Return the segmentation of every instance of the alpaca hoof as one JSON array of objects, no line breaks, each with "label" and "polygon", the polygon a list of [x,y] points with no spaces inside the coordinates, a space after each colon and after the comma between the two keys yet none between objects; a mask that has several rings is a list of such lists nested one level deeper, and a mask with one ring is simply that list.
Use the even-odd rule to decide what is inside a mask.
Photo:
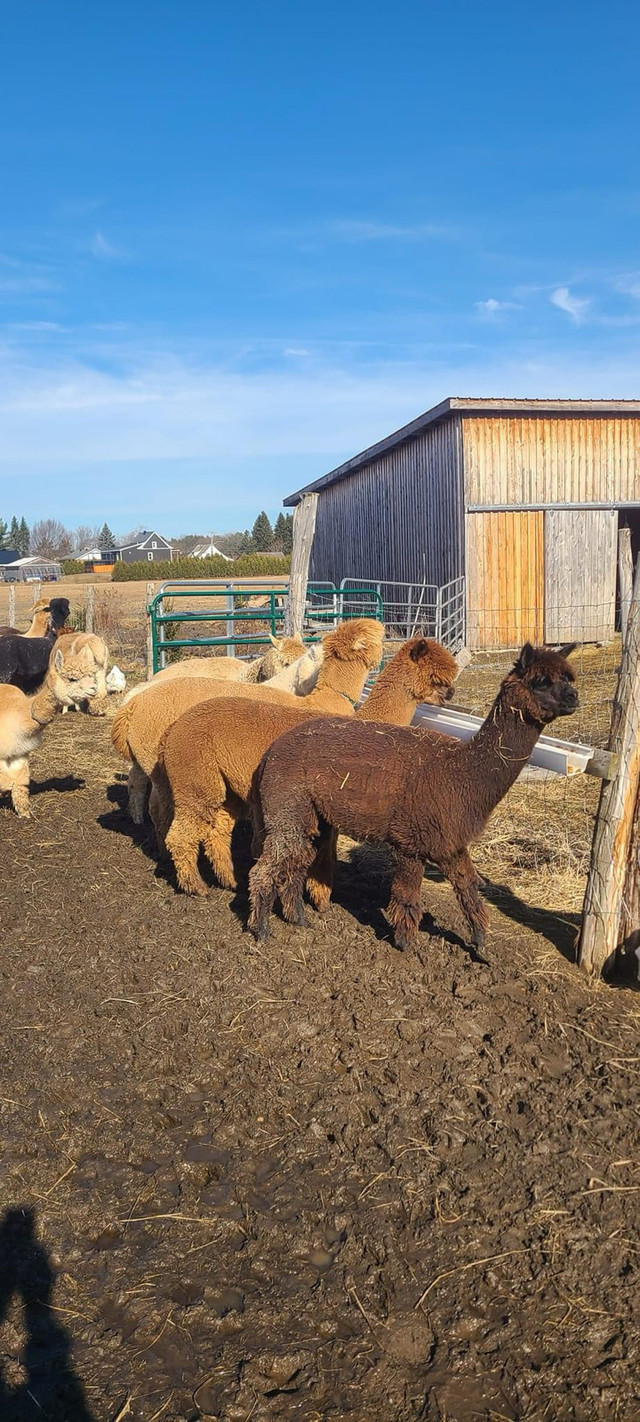
[{"label": "alpaca hoof", "polygon": [[265,944],[269,936],[269,926],[268,922],[262,923],[252,923],[250,922],[248,926],[250,932],[256,942],[261,945]]},{"label": "alpaca hoof", "polygon": [[198,881],[184,881],[178,878],[178,884],[180,889],[185,895],[204,898],[208,896],[208,889],[206,884],[202,880]]}]

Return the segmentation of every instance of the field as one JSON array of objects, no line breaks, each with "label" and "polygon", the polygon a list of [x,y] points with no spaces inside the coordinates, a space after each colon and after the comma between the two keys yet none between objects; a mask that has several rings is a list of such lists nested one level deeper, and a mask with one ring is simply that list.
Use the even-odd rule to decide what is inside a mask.
[{"label": "field", "polygon": [[[383,851],[343,843],[335,904],[327,917],[297,931],[276,919],[267,950],[258,950],[243,929],[246,899],[213,888],[207,902],[186,900],[156,867],[149,832],[134,830],[125,816],[124,768],[110,746],[107,721],[72,715],[57,720],[33,762],[35,820],[23,824],[1,808],[4,1032],[0,1041],[3,1187],[0,1263],[0,1417],[58,1422],[185,1422],[190,1419],[388,1422],[503,1422],[631,1422],[640,1415],[637,1288],[640,1173],[638,998],[634,987],[590,988],[572,962],[598,781],[517,785],[475,852],[493,907],[487,959],[479,961],[464,947],[462,921],[448,886],[426,877],[421,947],[414,956],[393,949],[382,912],[389,869]],[[584,712],[570,734],[604,739],[619,647],[579,656]],[[502,661],[485,659],[465,673],[458,700],[484,710],[499,678]]]}]

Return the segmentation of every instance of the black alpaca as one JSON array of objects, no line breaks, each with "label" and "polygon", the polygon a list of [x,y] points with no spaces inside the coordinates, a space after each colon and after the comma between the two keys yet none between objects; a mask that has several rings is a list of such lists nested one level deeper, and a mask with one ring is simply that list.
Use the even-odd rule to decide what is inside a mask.
[{"label": "black alpaca", "polygon": [[49,604],[50,615],[49,628],[45,636],[30,638],[17,634],[0,637],[0,683],[16,685],[27,694],[37,690],[46,675],[52,650],[59,630],[64,626],[69,615],[69,601],[65,598],[52,598]]}]

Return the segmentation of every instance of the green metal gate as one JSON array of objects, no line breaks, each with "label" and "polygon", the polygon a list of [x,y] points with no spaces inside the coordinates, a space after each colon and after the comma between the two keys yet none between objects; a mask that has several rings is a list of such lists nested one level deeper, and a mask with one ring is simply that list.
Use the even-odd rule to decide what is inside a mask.
[{"label": "green metal gate", "polygon": [[[180,580],[164,582],[146,608],[150,620],[152,670],[154,674],[165,665],[167,652],[184,648],[202,648],[227,647],[234,656],[236,646],[259,646],[269,642],[269,635],[282,636],[289,589],[284,585],[208,580],[198,583]],[[330,627],[345,619],[364,616],[383,621],[383,605],[380,590],[375,587],[337,588],[331,583],[313,583],[308,586],[303,632],[304,642],[317,641]],[[202,623],[220,624],[220,634],[202,636],[181,634]],[[215,602],[214,606],[177,610],[174,605],[186,599]],[[253,623],[251,631],[243,631],[243,624]]]}]

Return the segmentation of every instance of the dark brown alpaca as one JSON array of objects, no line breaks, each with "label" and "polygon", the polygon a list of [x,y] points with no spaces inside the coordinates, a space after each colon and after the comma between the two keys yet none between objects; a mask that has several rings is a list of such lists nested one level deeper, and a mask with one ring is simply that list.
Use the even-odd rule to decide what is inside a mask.
[{"label": "dark brown alpaca", "polygon": [[388,913],[398,948],[407,948],[416,941],[420,919],[420,889],[426,860],[436,865],[450,881],[468,921],[475,947],[483,946],[489,915],[479,892],[479,879],[467,847],[480,834],[493,810],[507,792],[528,760],[542,729],[559,716],[571,714],[579,705],[573,672],[564,655],[525,644],[512,671],[505,678],[489,714],[474,738],[467,744],[421,728],[404,729],[377,723],[331,718],[303,724],[280,737],[266,753],[257,772],[253,792],[253,808],[256,836],[265,838],[262,856],[250,874],[251,910],[249,926],[260,942],[267,938],[270,912],[278,893],[286,920],[304,924],[303,893],[305,878],[316,851],[315,838],[328,827],[360,840],[370,839],[389,844],[396,860]]}]

